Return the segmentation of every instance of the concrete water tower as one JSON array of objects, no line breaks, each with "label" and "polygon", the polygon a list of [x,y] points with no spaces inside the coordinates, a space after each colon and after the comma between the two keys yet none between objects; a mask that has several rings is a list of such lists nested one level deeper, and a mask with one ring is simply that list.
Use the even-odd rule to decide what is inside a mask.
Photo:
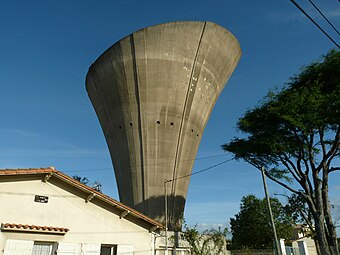
[{"label": "concrete water tower", "polygon": [[190,178],[175,179],[191,173],[197,150],[205,127],[213,107],[218,97],[236,66],[242,52],[237,39],[227,30],[211,22],[172,22],[142,29],[120,40],[108,49],[91,65],[86,78],[86,88],[102,127],[111,154],[121,202],[164,224],[165,217],[164,202],[164,180],[175,180],[168,184],[168,221],[170,230],[181,229],[181,223]]}]

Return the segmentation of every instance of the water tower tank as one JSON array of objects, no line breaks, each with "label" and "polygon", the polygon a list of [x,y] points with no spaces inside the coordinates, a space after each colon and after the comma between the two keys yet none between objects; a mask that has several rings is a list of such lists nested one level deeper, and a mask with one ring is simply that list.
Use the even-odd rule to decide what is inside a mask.
[{"label": "water tower tank", "polygon": [[103,130],[110,152],[113,164],[121,202],[164,224],[165,219],[164,200],[164,180],[175,180],[167,184],[168,196],[168,220],[170,229],[177,230],[181,228],[181,224],[190,177],[175,179],[192,173],[194,160],[204,129],[213,107],[218,97],[236,66],[241,54],[240,46],[236,38],[227,30],[211,22],[172,22],[146,28],[133,33],[117,42],[107,50],[91,65],[86,78],[86,88]]}]

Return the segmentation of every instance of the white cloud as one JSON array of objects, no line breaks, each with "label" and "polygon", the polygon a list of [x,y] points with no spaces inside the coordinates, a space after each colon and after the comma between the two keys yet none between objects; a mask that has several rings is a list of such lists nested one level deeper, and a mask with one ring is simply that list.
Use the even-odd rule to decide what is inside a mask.
[{"label": "white cloud", "polygon": [[275,12],[272,12],[268,13],[268,19],[271,19],[269,20],[282,23],[286,23],[298,21],[302,21],[305,19],[301,14],[297,13],[291,13]]},{"label": "white cloud", "polygon": [[95,156],[106,155],[106,151],[79,147],[70,143],[50,136],[38,134],[30,131],[19,129],[0,129],[0,139],[3,141],[0,145],[0,153],[2,157],[32,157],[37,156],[41,157],[50,156],[75,156],[90,155]]},{"label": "white cloud", "polygon": [[[301,12],[297,10],[296,11],[284,12],[269,12],[267,17],[272,21],[283,23],[298,22],[309,22],[308,18]],[[336,8],[338,9],[328,9],[322,10],[322,13],[333,23],[331,19],[336,19],[340,18],[340,8]],[[303,7],[307,14],[319,22],[324,22],[323,18],[314,8],[310,7],[307,8]]]},{"label": "white cloud", "polygon": [[340,199],[339,197],[334,199],[331,202],[333,209],[332,208],[333,218],[335,219],[339,219],[340,222]]},{"label": "white cloud", "polygon": [[67,158],[70,159],[81,159],[81,162],[97,161],[98,158],[108,158],[108,151],[104,149],[91,148],[81,147],[51,136],[38,134],[33,132],[21,129],[0,129],[0,140],[2,141],[0,144],[0,168],[16,168],[32,166],[33,167],[44,167],[56,164],[63,164]]},{"label": "white cloud", "polygon": [[332,207],[331,212],[333,220],[337,228],[337,232],[339,235],[340,231],[340,197],[330,198]]},{"label": "white cloud", "polygon": [[69,144],[69,143],[53,137],[36,133],[35,133],[31,131],[20,129],[13,129],[4,128],[0,129],[0,138],[10,141],[12,146],[16,146],[24,144],[29,144],[33,146],[41,145],[45,145],[57,147],[74,147],[73,145]]},{"label": "white cloud", "polygon": [[335,18],[339,18],[340,16],[340,8],[337,8],[339,9],[328,10],[324,12],[323,12],[325,16],[329,18],[331,17]]},{"label": "white cloud", "polygon": [[51,148],[48,149],[44,148],[38,149],[27,147],[25,148],[16,148],[10,149],[4,148],[0,148],[0,153],[2,157],[38,157],[55,156],[59,157],[78,156],[101,156],[106,155],[104,151],[94,150],[83,148],[76,148],[78,147],[72,148],[55,149]]}]

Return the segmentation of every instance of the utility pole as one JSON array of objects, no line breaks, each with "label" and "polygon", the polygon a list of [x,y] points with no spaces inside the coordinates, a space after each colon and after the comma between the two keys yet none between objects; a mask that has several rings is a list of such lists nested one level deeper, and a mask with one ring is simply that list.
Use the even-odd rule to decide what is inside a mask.
[{"label": "utility pole", "polygon": [[167,196],[167,183],[169,182],[171,182],[166,179],[164,181],[164,196],[165,212],[165,255],[168,255],[168,235],[167,231],[168,229],[168,212],[167,205],[168,201]]},{"label": "utility pole", "polygon": [[276,255],[282,255],[280,245],[277,236],[275,225],[271,208],[270,199],[267,188],[266,180],[264,171],[265,171],[264,167],[261,168],[263,182],[265,194],[266,199],[267,203],[268,210],[273,233],[274,241],[274,248]]}]

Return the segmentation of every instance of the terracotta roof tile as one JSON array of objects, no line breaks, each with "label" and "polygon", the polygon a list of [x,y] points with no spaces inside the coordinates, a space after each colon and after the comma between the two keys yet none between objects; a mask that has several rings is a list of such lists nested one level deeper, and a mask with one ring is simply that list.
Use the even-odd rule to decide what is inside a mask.
[{"label": "terracotta roof tile", "polygon": [[28,174],[45,173],[56,172],[55,168],[53,167],[49,167],[47,168],[37,168],[19,169],[0,169],[0,175],[11,175]]},{"label": "terracotta roof tile", "polygon": [[70,230],[67,228],[58,227],[46,226],[40,226],[24,224],[6,223],[2,223],[1,226],[1,230],[4,231],[41,231],[49,233],[57,233],[64,234],[68,232]]}]

